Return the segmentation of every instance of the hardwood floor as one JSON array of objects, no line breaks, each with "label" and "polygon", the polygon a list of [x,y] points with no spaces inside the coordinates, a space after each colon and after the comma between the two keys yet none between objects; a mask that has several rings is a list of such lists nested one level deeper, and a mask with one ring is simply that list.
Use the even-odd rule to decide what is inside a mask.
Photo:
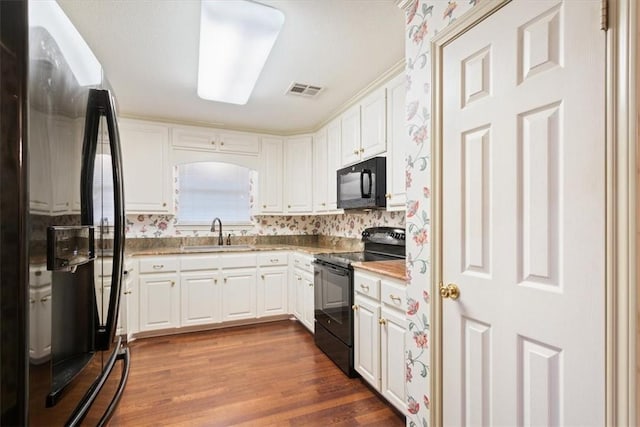
[{"label": "hardwood floor", "polygon": [[110,426],[176,425],[197,426],[229,426],[233,425],[254,426],[405,426],[405,420],[363,383],[361,379],[349,379],[315,346],[312,336],[298,322],[286,320],[265,324],[138,340],[130,344],[132,358],[130,377],[122,399],[111,421]]}]

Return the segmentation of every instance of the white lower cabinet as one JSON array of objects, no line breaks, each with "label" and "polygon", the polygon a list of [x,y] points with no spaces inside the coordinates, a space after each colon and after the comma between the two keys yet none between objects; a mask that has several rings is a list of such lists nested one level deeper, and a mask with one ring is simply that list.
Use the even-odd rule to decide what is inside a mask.
[{"label": "white lower cabinet", "polygon": [[255,268],[238,268],[236,269],[223,269],[222,273],[223,277],[222,292],[223,310],[223,321],[227,321],[257,318],[256,272]]},{"label": "white lower cabinet", "polygon": [[290,297],[293,302],[290,312],[310,331],[314,334],[315,326],[314,303],[314,273],[313,264],[314,256],[299,252],[295,252],[292,256],[290,284]]},{"label": "white lower cabinet", "polygon": [[140,331],[150,331],[162,329],[175,328],[180,327],[180,286],[178,274],[178,257],[146,257],[140,259],[138,280],[139,286],[139,325]]},{"label": "white lower cabinet", "polygon": [[404,360],[406,325],[404,310],[406,295],[404,282],[384,276],[356,270],[354,277],[354,361],[356,371],[402,413],[406,413],[405,369]]},{"label": "white lower cabinet", "polygon": [[259,254],[258,259],[257,306],[257,317],[261,317],[277,315],[284,315],[288,313],[288,257],[286,253],[282,252]]},{"label": "white lower cabinet", "polygon": [[221,286],[219,283],[219,273],[216,271],[208,272],[191,272],[181,273],[180,277],[181,303],[181,326],[199,325],[222,322],[221,292]]}]

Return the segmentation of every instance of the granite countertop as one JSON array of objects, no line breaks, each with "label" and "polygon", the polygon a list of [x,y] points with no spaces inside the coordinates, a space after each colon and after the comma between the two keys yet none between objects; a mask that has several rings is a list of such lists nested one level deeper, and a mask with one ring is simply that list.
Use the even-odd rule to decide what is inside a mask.
[{"label": "granite countertop", "polygon": [[237,245],[226,246],[222,249],[216,249],[219,247],[212,245],[211,251],[206,248],[198,249],[187,249],[179,247],[168,247],[133,250],[127,250],[126,254],[133,256],[164,255],[195,254],[217,254],[247,252],[268,251],[299,251],[311,254],[338,252],[346,252],[347,250],[334,247],[324,246],[319,245],[315,246],[305,246],[281,244],[257,244],[255,245]]},{"label": "granite countertop", "polygon": [[369,261],[352,263],[353,269],[360,269],[387,276],[397,279],[406,281],[406,265],[405,260],[389,260],[385,261]]}]

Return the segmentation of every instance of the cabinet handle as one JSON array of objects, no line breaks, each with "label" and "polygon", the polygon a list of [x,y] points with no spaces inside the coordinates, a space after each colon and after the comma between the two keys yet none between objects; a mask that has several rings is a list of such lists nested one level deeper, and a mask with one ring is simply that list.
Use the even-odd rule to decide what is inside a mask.
[{"label": "cabinet handle", "polygon": [[265,277],[264,274],[263,276],[262,274],[261,277],[264,281]]},{"label": "cabinet handle", "polygon": [[300,281],[301,280],[301,276],[297,276],[297,280]]},{"label": "cabinet handle", "polygon": [[175,281],[172,280],[171,282],[171,286],[174,286],[175,285]]},{"label": "cabinet handle", "polygon": [[385,325],[386,323],[386,319],[382,318],[379,319],[379,324],[381,325]]},{"label": "cabinet handle", "polygon": [[214,280],[214,284],[217,284],[218,281],[216,277]]},{"label": "cabinet handle", "polygon": [[210,143],[212,144],[210,145],[214,145],[215,147],[216,143],[213,139]]},{"label": "cabinet handle", "polygon": [[224,142],[222,140],[220,143],[221,146],[224,146]]},{"label": "cabinet handle", "polygon": [[167,204],[165,201],[162,206],[165,207],[167,206]]},{"label": "cabinet handle", "polygon": [[278,259],[270,259],[270,262],[272,263],[276,263],[280,260]]},{"label": "cabinet handle", "polygon": [[324,207],[325,205],[326,207],[326,203],[324,202],[320,204]]},{"label": "cabinet handle", "polygon": [[365,149],[364,148],[360,148],[359,152],[362,153],[364,153]]},{"label": "cabinet handle", "polygon": [[400,299],[402,298],[393,294],[390,294],[390,298],[394,301],[398,303],[400,303],[402,299]]},{"label": "cabinet handle", "polygon": [[354,304],[353,306],[352,304],[352,309],[353,311],[357,311],[359,307],[357,306],[359,305]]},{"label": "cabinet handle", "polygon": [[227,281],[227,277],[223,277],[225,278],[223,279],[226,284]]},{"label": "cabinet handle", "polygon": [[130,290],[126,290],[128,291],[124,291],[123,294],[126,295],[132,294],[132,291]]},{"label": "cabinet handle", "polygon": [[361,289],[362,289],[368,292],[369,291],[369,287],[368,285],[360,284]]},{"label": "cabinet handle", "polygon": [[36,302],[35,299],[31,299],[29,300],[31,304],[34,304]]},{"label": "cabinet handle", "polygon": [[165,266],[161,264],[159,265],[153,265],[153,267],[151,268],[156,269],[161,269]]},{"label": "cabinet handle", "polygon": [[390,193],[386,193],[385,196],[386,199],[390,199],[392,196],[392,194]]},{"label": "cabinet handle", "polygon": [[49,299],[49,297],[42,297],[40,300],[42,303],[47,302]]},{"label": "cabinet handle", "polygon": [[309,283],[308,284],[309,287],[313,287],[315,285],[311,282]]}]

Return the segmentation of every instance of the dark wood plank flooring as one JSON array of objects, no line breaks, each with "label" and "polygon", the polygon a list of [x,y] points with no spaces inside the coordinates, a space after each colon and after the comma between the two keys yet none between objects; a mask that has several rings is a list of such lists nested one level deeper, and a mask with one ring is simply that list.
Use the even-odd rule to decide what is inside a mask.
[{"label": "dark wood plank flooring", "polygon": [[132,359],[130,377],[122,399],[110,423],[111,426],[176,425],[199,426],[230,426],[234,425],[255,426],[405,426],[404,419],[363,383],[362,379],[349,379],[315,346],[312,336],[296,321],[285,320],[271,323],[139,340],[130,344]]}]

